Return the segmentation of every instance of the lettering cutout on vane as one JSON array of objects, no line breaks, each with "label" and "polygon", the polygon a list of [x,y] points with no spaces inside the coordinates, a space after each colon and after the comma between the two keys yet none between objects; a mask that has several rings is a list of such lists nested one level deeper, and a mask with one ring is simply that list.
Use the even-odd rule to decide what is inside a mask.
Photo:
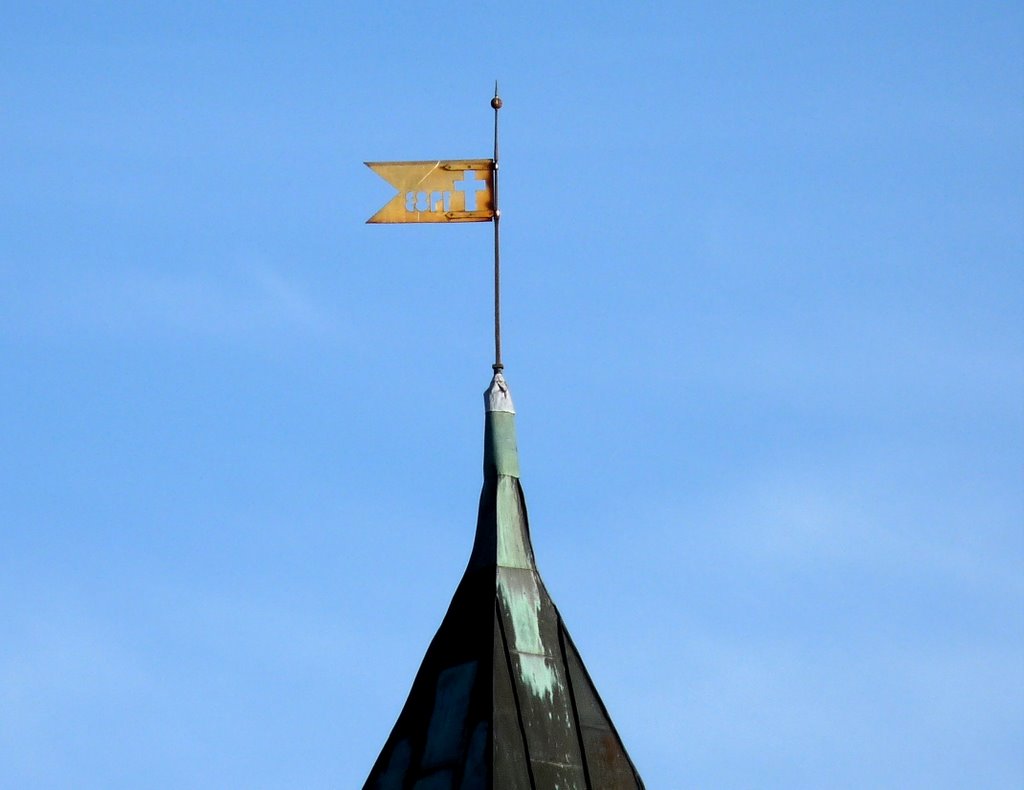
[{"label": "lettering cutout on vane", "polygon": [[398,190],[397,194],[366,222],[373,224],[380,223],[435,223],[491,221],[494,216],[494,167],[492,159],[413,162],[366,162],[367,166]]}]

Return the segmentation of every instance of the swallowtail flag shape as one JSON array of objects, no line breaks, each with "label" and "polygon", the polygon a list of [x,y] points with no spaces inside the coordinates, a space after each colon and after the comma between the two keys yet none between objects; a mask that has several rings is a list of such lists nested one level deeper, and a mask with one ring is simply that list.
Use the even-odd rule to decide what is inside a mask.
[{"label": "swallowtail flag shape", "polygon": [[467,160],[394,162],[365,162],[367,166],[398,190],[397,194],[366,222],[371,224],[384,223],[439,223],[492,221],[495,215],[494,196],[494,161],[490,159]]}]

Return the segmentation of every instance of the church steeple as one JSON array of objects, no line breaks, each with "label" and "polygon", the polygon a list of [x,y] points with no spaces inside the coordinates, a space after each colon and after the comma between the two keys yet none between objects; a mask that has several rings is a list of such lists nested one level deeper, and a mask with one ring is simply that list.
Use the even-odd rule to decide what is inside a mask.
[{"label": "church steeple", "polygon": [[519,472],[514,409],[507,385],[498,367],[485,396],[484,479],[479,507],[476,537],[470,560],[441,626],[428,649],[402,713],[368,777],[364,790],[635,790],[644,786],[629,758],[573,642],[537,571]]},{"label": "church steeple", "polygon": [[[366,163],[399,191],[368,223],[492,221],[494,233],[494,374],[485,398],[484,476],[474,545],[467,568],[418,672],[407,701],[364,786],[364,790],[633,790],[644,788],[536,568],[520,475],[512,399],[502,373],[500,290],[500,240],[498,114],[503,104],[495,83],[493,159]],[[482,194],[467,197],[470,180]],[[461,185],[452,179],[462,173]]]}]

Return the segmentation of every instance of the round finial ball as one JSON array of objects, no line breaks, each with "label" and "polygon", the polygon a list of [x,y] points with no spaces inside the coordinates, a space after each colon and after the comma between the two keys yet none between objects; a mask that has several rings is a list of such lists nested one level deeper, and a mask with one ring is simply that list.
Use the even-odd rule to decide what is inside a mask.
[{"label": "round finial ball", "polygon": [[490,102],[492,109],[499,110],[503,105],[502,98],[495,96]]}]

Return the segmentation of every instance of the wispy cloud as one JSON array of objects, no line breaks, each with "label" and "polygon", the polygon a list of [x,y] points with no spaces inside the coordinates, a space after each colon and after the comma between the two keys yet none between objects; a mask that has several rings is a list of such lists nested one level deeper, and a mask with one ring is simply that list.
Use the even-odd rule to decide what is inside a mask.
[{"label": "wispy cloud", "polygon": [[[960,786],[973,775],[983,786],[998,786],[1014,773],[1012,739],[1021,733],[1019,706],[1024,696],[1017,651],[985,645],[948,645],[942,649],[918,644],[885,644],[876,640],[833,646],[811,643],[799,644],[776,638],[736,640],[695,627],[683,637],[655,654],[678,668],[666,687],[664,679],[630,701],[656,717],[645,748],[654,760],[683,761],[689,781],[701,786],[715,777],[729,776],[729,786],[862,787],[872,783],[871,773],[883,765],[891,786]],[[665,699],[677,702],[666,712]],[[765,785],[764,775],[776,777]]]},{"label": "wispy cloud", "polygon": [[307,286],[265,265],[225,268],[209,273],[171,273],[131,270],[103,276],[5,289],[0,327],[13,336],[45,337],[69,332],[117,335],[201,337],[236,343],[275,337],[313,336],[336,339],[341,332],[337,315],[319,303]]},{"label": "wispy cloud", "polygon": [[892,481],[901,479],[898,469],[873,473],[852,473],[846,480],[837,480],[835,474],[806,474],[771,475],[750,484],[742,494],[719,504],[711,517],[732,550],[755,561],[790,567],[840,567],[867,570],[905,577],[931,576],[957,583],[1020,596],[1024,595],[1024,582],[1019,575],[1019,564],[1024,554],[1024,542],[1013,537],[1013,525],[1020,518],[1020,501],[992,496],[956,495],[908,485],[892,496]]},{"label": "wispy cloud", "polygon": [[12,773],[35,782],[54,768],[54,753],[79,727],[87,710],[95,715],[94,724],[103,727],[113,715],[126,716],[134,700],[153,690],[153,679],[138,655],[126,647],[124,637],[112,624],[84,611],[70,600],[54,601],[57,606],[43,604],[31,618],[8,617],[0,647],[0,754],[6,767],[0,770],[0,784],[4,776],[13,781]]}]

